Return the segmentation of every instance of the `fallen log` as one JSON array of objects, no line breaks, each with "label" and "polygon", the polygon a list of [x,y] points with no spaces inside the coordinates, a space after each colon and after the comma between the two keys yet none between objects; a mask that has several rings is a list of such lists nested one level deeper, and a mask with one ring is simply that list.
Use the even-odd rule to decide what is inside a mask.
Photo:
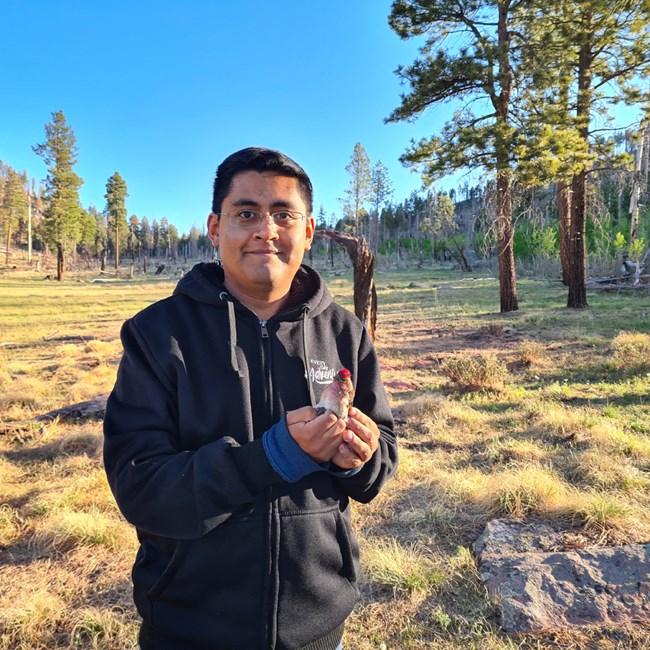
[{"label": "fallen log", "polygon": [[5,422],[0,424],[0,433],[4,433],[30,429],[38,424],[49,423],[55,421],[74,421],[90,419],[103,419],[105,412],[107,398],[107,394],[101,394],[93,399],[62,407],[28,419]]},{"label": "fallen log", "polygon": [[33,418],[31,419],[36,422],[46,422],[56,420],[74,420],[95,418],[98,419],[103,419],[108,395],[102,394],[92,399],[74,404],[59,408]]},{"label": "fallen log", "polygon": [[635,285],[627,284],[587,284],[587,291],[594,291],[615,292],[624,291],[646,291],[650,294],[650,284],[639,284]]}]

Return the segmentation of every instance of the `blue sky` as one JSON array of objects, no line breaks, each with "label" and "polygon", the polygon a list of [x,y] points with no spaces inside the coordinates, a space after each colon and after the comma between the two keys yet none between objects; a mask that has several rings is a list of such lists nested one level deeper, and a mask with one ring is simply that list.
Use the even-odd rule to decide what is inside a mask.
[{"label": "blue sky", "polygon": [[80,193],[82,205],[103,208],[106,180],[118,170],[128,185],[127,213],[151,219],[166,217],[184,233],[193,225],[202,227],[209,211],[212,179],[217,165],[225,156],[245,146],[258,145],[281,149],[299,162],[311,176],[315,189],[315,208],[340,213],[339,201],[350,181],[345,171],[356,142],[364,144],[373,164],[379,159],[388,167],[398,201],[422,185],[417,174],[400,166],[398,158],[412,139],[435,133],[444,121],[444,113],[433,111],[411,124],[384,125],[383,121],[398,104],[402,88],[394,69],[415,59],[418,44],[399,40],[387,24],[391,0],[271,0],[102,1],[2,0],[0,14],[2,22],[3,100],[0,104],[0,160],[40,180],[47,172],[31,146],[44,141],[44,126],[54,110],[62,110],[76,135],[79,152],[77,171],[85,181]]},{"label": "blue sky", "polygon": [[[309,173],[315,186],[315,209],[341,214],[340,202],[350,181],[345,170],[356,142],[364,144],[373,164],[379,159],[388,167],[397,202],[421,187],[420,175],[402,167],[398,159],[412,140],[436,134],[451,113],[449,108],[432,108],[412,123],[384,124],[384,120],[397,105],[403,88],[394,70],[415,60],[418,42],[400,40],[387,24],[391,0],[113,0],[0,0],[1,40],[0,160],[38,180],[45,178],[46,168],[31,146],[44,141],[44,127],[55,110],[63,110],[76,135],[79,152],[77,171],[86,182],[80,192],[82,204],[104,209],[106,180],[118,170],[128,185],[127,213],[159,220],[165,215],[183,234],[193,225],[202,228],[209,212],[214,171],[224,156],[251,144],[278,148],[297,160]],[[458,176],[442,181],[438,188],[449,189],[462,180]]]}]

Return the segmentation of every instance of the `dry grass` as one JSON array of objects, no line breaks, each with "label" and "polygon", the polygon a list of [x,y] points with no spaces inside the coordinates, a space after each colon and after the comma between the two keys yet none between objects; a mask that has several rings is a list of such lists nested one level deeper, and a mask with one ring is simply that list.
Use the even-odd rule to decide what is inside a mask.
[{"label": "dry grass", "polygon": [[442,367],[442,372],[449,380],[455,389],[467,392],[476,392],[483,391],[498,392],[503,390],[507,374],[505,367],[493,354],[479,354],[477,355],[463,355],[448,360]]},{"label": "dry grass", "polygon": [[[511,638],[500,632],[497,613],[478,577],[470,545],[494,516],[546,519],[591,544],[650,541],[650,412],[648,388],[648,309],[641,299],[622,296],[597,297],[588,312],[575,313],[563,308],[564,296],[541,283],[524,283],[525,306],[518,314],[497,315],[498,288],[491,278],[472,279],[421,271],[380,278],[379,297],[378,349],[400,437],[401,452],[399,473],[371,504],[353,507],[362,554],[362,601],[348,623],[345,644],[355,650],[502,650],[551,648],[616,650],[650,648],[649,634],[642,623],[619,628],[585,629]],[[132,530],[117,513],[101,467],[101,423],[10,424],[111,390],[120,352],[118,334],[121,321],[148,303],[171,292],[171,283],[95,285],[71,282],[62,286],[0,277],[0,428],[0,574],[0,650],[82,649],[117,650],[136,648],[137,620],[131,600],[129,574],[137,544]],[[335,278],[329,285],[344,304],[351,306],[351,284],[348,276]]]},{"label": "dry grass", "polygon": [[639,332],[628,332],[622,331],[617,334],[612,341],[613,359],[616,367],[636,371],[650,371],[650,335]]}]

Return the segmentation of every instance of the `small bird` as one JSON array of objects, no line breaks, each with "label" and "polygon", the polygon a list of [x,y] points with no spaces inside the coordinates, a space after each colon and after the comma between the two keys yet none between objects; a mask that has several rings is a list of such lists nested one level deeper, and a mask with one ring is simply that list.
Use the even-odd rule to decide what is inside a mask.
[{"label": "small bird", "polygon": [[318,416],[322,415],[326,410],[330,410],[339,418],[347,417],[348,410],[351,405],[354,398],[354,388],[351,381],[351,372],[345,368],[341,368],[335,376],[332,382],[324,389],[319,402],[315,407]]}]

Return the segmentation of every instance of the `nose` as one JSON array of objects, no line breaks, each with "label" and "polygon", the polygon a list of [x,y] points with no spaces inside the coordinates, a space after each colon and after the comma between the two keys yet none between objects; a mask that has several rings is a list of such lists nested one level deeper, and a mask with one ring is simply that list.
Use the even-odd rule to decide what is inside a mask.
[{"label": "nose", "polygon": [[272,217],[270,213],[264,213],[256,231],[256,236],[263,238],[269,237],[273,239],[278,238],[278,227]]}]

